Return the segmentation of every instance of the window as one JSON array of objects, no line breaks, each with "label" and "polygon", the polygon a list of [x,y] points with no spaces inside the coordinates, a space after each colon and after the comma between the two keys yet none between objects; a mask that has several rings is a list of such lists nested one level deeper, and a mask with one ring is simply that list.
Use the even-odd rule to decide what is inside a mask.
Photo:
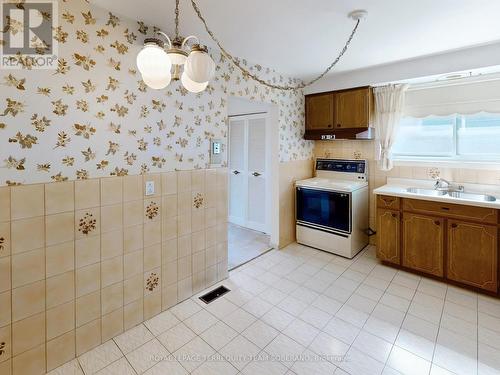
[{"label": "window", "polygon": [[500,114],[488,113],[481,113],[472,115],[433,116],[424,118],[404,117],[401,122],[399,132],[392,150],[393,159],[397,160],[420,159],[462,161],[481,161],[500,162]]}]

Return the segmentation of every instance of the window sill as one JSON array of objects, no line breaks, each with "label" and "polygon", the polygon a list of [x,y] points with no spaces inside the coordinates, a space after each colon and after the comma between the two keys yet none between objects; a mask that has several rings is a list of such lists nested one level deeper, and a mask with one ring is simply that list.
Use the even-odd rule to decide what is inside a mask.
[{"label": "window sill", "polygon": [[394,159],[393,161],[395,166],[402,167],[402,166],[413,167],[433,167],[463,169],[493,170],[500,170],[500,162],[483,161],[468,161],[450,160],[428,159]]}]

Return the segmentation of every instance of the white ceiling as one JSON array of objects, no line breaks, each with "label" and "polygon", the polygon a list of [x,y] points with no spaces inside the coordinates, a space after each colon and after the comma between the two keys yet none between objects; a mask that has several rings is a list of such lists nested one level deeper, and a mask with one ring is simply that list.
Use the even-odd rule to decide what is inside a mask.
[{"label": "white ceiling", "polygon": [[[274,68],[282,73],[301,78],[310,77],[320,72],[335,58],[345,42],[354,24],[346,15],[354,9],[365,9],[369,11],[368,17],[362,24],[349,50],[335,71],[347,71],[464,48],[500,40],[500,28],[498,18],[500,7],[500,0],[275,0],[198,0],[207,21],[215,33],[231,53],[255,63]],[[93,4],[130,18],[139,19],[172,32],[174,0],[90,0]],[[190,0],[181,0],[181,33],[185,35],[196,34],[206,44],[213,46],[191,7]]]}]

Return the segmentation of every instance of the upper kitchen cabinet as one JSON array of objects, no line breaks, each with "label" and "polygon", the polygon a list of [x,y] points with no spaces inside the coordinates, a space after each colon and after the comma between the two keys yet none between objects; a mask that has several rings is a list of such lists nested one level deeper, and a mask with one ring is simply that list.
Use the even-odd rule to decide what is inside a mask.
[{"label": "upper kitchen cabinet", "polygon": [[331,129],[334,127],[335,117],[335,93],[327,93],[325,94],[317,94],[306,96],[305,104],[306,112],[306,130],[318,130]]},{"label": "upper kitchen cabinet", "polygon": [[316,140],[325,139],[355,139],[359,133],[363,132],[369,129],[372,117],[373,95],[371,87],[362,87],[325,93],[306,95],[305,101],[306,115],[305,139],[312,139]]}]

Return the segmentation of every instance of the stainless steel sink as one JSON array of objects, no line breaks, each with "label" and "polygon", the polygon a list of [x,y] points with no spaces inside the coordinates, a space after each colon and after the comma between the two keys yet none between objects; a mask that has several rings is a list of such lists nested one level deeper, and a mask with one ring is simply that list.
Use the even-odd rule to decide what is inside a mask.
[{"label": "stainless steel sink", "polygon": [[447,192],[445,191],[441,191],[429,189],[416,188],[412,187],[410,188],[408,188],[407,191],[409,193],[421,195],[432,196],[443,196],[447,194]]},{"label": "stainless steel sink", "polygon": [[413,194],[429,196],[448,196],[454,198],[470,200],[477,201],[490,202],[494,202],[498,199],[494,196],[483,194],[467,193],[463,192],[447,191],[442,191],[430,189],[425,189],[412,187],[407,189],[407,192]]}]

